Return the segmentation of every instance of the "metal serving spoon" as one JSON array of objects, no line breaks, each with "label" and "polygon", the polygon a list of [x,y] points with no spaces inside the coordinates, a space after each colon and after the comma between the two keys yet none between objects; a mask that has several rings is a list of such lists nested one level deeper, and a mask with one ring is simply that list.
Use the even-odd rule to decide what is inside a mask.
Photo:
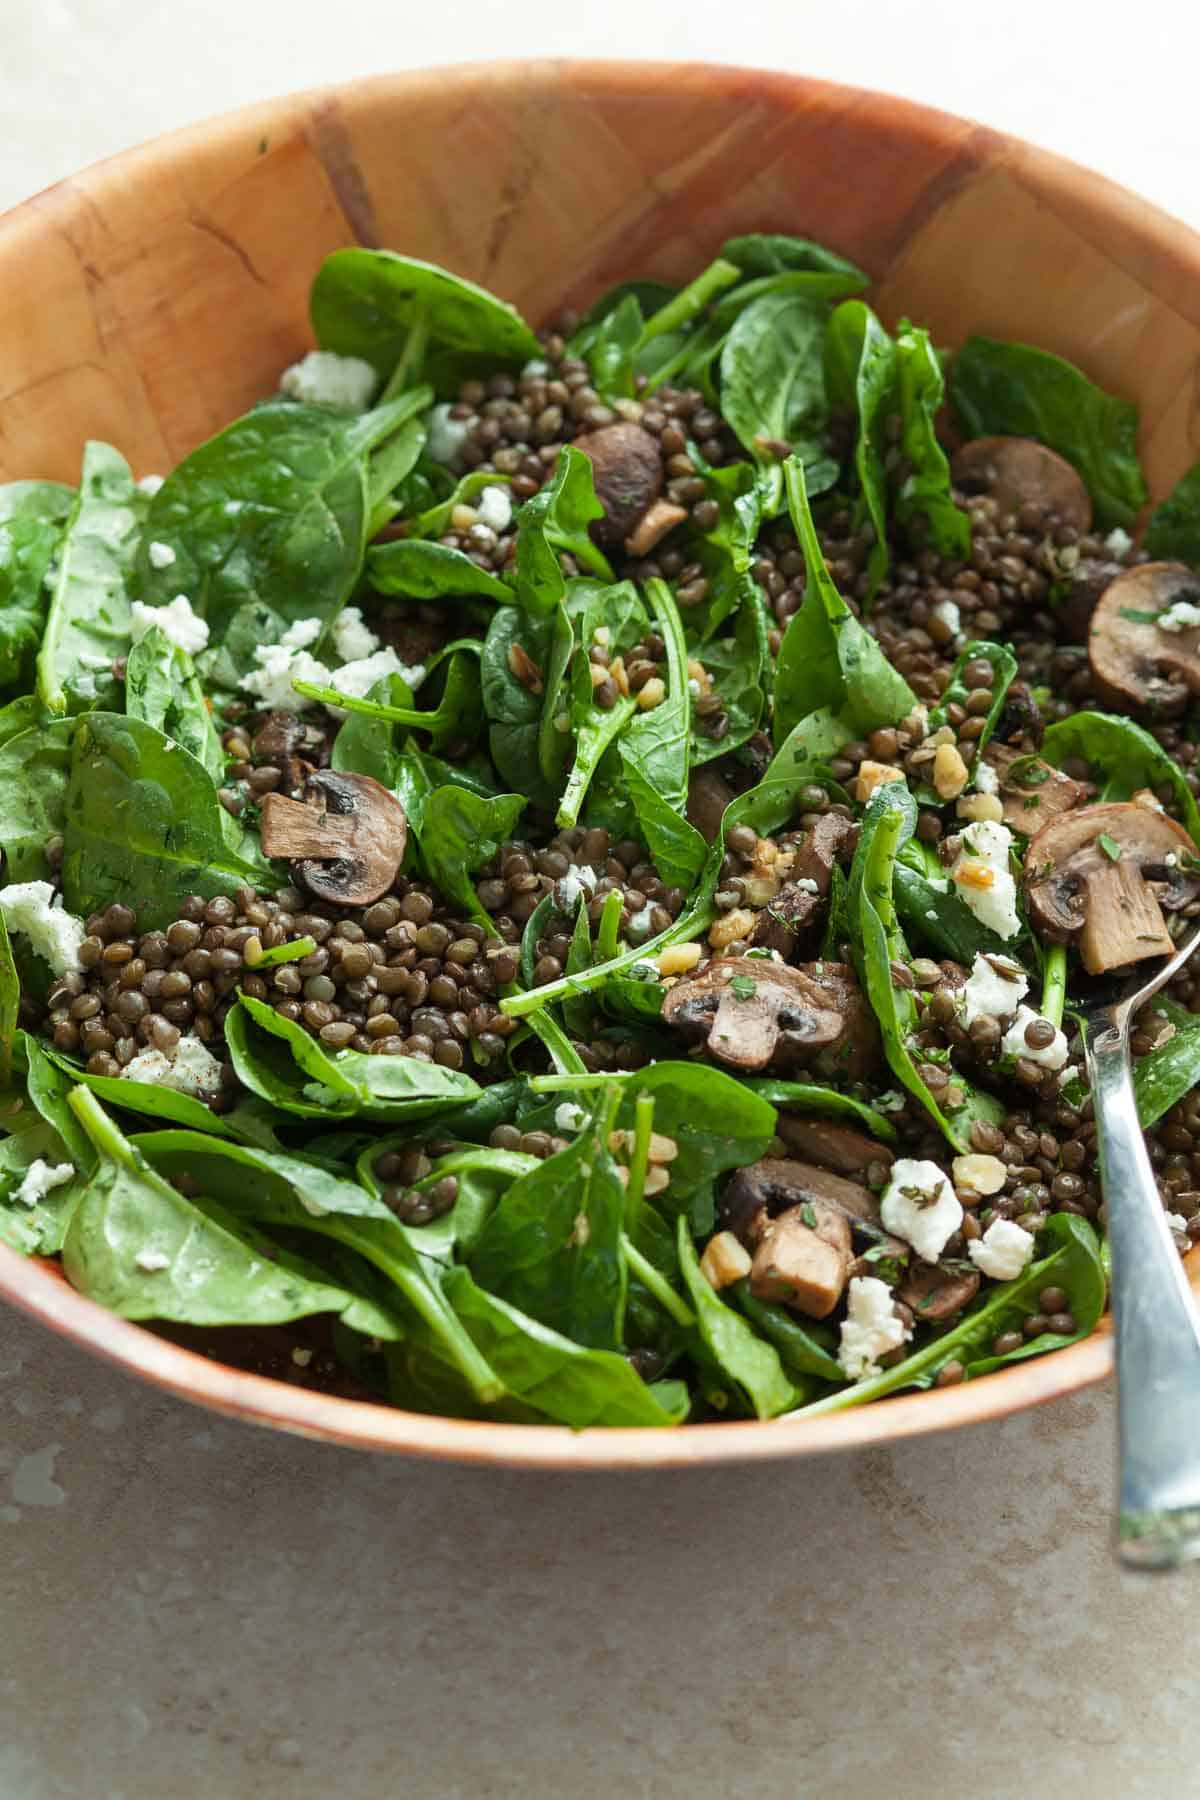
[{"label": "metal serving spoon", "polygon": [[1200,943],[1200,928],[1140,987],[1131,980],[1119,991],[1097,989],[1077,1012],[1081,1022],[1096,1126],[1111,1257],[1119,1416],[1119,1555],[1124,1564],[1140,1569],[1166,1569],[1200,1557],[1200,1319],[1162,1207],[1136,1107],[1129,1043],[1130,1026],[1141,1007],[1179,971]]}]

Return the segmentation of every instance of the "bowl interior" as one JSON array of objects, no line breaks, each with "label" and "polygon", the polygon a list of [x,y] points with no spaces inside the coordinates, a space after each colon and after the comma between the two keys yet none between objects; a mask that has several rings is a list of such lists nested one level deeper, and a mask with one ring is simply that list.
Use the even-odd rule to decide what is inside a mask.
[{"label": "bowl interior", "polygon": [[[281,369],[311,345],[305,314],[309,280],[324,254],[347,243],[388,246],[441,263],[496,290],[538,321],[630,274],[686,279],[726,237],[753,230],[787,231],[829,243],[874,274],[873,302],[887,320],[907,313],[952,345],[972,330],[1025,339],[1075,359],[1105,386],[1139,401],[1143,464],[1157,496],[1197,457],[1196,397],[1200,347],[1200,238],[1105,180],[983,127],[879,95],[796,78],[705,66],[535,63],[435,71],[276,100],[161,140],[80,174],[0,219],[0,481],[35,475],[75,481],[84,440],[101,437],[119,446],[139,474],[162,470],[275,386]],[[211,1363],[104,1312],[68,1288],[56,1271],[0,1249],[0,1294],[149,1379],[220,1409],[344,1443],[471,1459],[567,1466],[652,1466],[826,1450],[972,1422],[1065,1393],[1104,1376],[1112,1360],[1104,1330],[1086,1343],[967,1385],[796,1425],[750,1423],[654,1432],[566,1432],[432,1419],[313,1394]]]}]

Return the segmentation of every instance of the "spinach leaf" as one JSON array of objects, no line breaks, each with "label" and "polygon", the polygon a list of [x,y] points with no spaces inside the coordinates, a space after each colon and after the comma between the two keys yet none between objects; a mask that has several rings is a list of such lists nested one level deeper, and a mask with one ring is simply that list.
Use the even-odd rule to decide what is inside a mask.
[{"label": "spinach leaf", "polygon": [[[153,727],[162,736],[180,745],[201,763],[216,783],[224,780],[225,754],[191,656],[156,626],[147,631],[129,650],[125,683],[125,712]],[[229,825],[236,825],[230,814],[224,814]]]},{"label": "spinach leaf", "polygon": [[1107,802],[1128,800],[1139,788],[1169,788],[1182,823],[1196,842],[1200,845],[1200,809],[1182,770],[1151,734],[1133,720],[1120,716],[1083,710],[1047,727],[1039,753],[1056,768],[1075,757],[1084,759],[1101,788],[1097,800]]},{"label": "spinach leaf", "polygon": [[703,837],[654,785],[641,761],[621,744],[625,784],[636,814],[641,834],[647,844],[658,875],[669,885],[690,889],[706,859],[707,846]]},{"label": "spinach leaf", "polygon": [[552,649],[554,624],[552,615],[534,615],[514,606],[503,606],[494,613],[484,644],[481,661],[481,679],[484,710],[489,722],[489,748],[500,777],[542,811],[553,812],[559,795],[543,779],[538,754],[541,715],[545,696],[545,675]]},{"label": "spinach leaf", "polygon": [[775,781],[790,777],[795,778],[797,785],[821,779],[831,759],[838,756],[843,745],[852,741],[853,733],[828,709],[822,708],[797,720],[780,744],[765,773],[764,780]]},{"label": "spinach leaf", "polygon": [[311,1158],[281,1151],[265,1151],[236,1142],[218,1142],[205,1132],[163,1129],[133,1137],[130,1142],[162,1175],[192,1174],[204,1194],[262,1221],[291,1226],[333,1215],[381,1219],[396,1227],[398,1223],[384,1204],[364,1187]]},{"label": "spinach leaf", "polygon": [[916,704],[916,696],[873,638],[856,619],[828,573],[812,519],[802,469],[793,458],[784,467],[791,516],[806,560],[808,586],[804,603],[789,622],[779,654],[775,686],[775,741],[780,746],[800,720],[824,708],[860,734],[904,719]]},{"label": "spinach leaf", "polygon": [[406,538],[373,547],[367,552],[366,571],[371,586],[380,593],[404,596],[428,601],[445,597],[512,603],[513,588],[481,567],[462,551],[420,538]]},{"label": "spinach leaf", "polygon": [[60,1250],[73,1214],[86,1186],[80,1171],[68,1181],[45,1192],[32,1206],[16,1198],[23,1178],[35,1161],[42,1161],[56,1168],[71,1159],[60,1135],[54,1127],[40,1118],[25,1130],[0,1140],[0,1242],[25,1255],[53,1255]]},{"label": "spinach leaf", "polygon": [[45,581],[73,499],[72,491],[53,483],[27,482],[0,486],[0,692],[32,688],[49,598]]},{"label": "spinach leaf", "polygon": [[704,732],[692,707],[690,760],[693,767],[738,748],[757,730],[766,704],[766,672],[770,661],[763,607],[747,596],[737,612],[732,633],[713,638],[695,652],[711,680],[712,686],[723,702],[727,729],[718,740]]},{"label": "spinach leaf", "polygon": [[485,797],[463,787],[449,784],[435,789],[425,802],[420,835],[421,850],[432,880],[442,893],[495,936],[495,927],[479,900],[470,874],[488,862],[511,833],[527,802],[524,795],[517,793]]},{"label": "spinach leaf", "polygon": [[0,1087],[7,1087],[10,1078],[14,1040],[17,1028],[20,996],[20,983],[4,918],[0,914]]},{"label": "spinach leaf", "polygon": [[[638,712],[619,743],[626,771],[635,770],[666,804],[682,815],[686,807],[688,790],[691,698],[688,685],[688,656],[680,614],[669,588],[660,579],[646,582],[646,598],[656,628],[665,643],[666,696],[656,708]],[[651,851],[655,850],[653,839],[649,840]]]},{"label": "spinach leaf", "polygon": [[945,392],[941,363],[927,331],[907,324],[901,327],[896,343],[897,394],[902,425],[902,447],[909,469],[897,496],[896,511],[901,524],[910,525],[917,516],[926,520],[930,541],[944,557],[967,560],[972,552],[969,518],[952,500],[949,463],[936,432],[936,420]]},{"label": "spinach leaf", "polygon": [[472,373],[493,374],[498,364],[522,364],[541,355],[540,345],[515,308],[475,284],[434,265],[385,250],[353,248],[334,251],[321,264],[310,293],[310,318],[320,348],[363,358],[393,387],[398,364],[403,382],[430,381],[439,393],[452,394],[461,380]]},{"label": "spinach leaf", "polygon": [[24,480],[0,484],[0,526],[19,518],[33,518],[60,525],[64,524],[71,512],[75,498],[75,491],[67,485],[51,481]]},{"label": "spinach leaf", "polygon": [[706,498],[716,503],[719,517],[708,532],[692,534],[687,544],[688,556],[700,563],[708,583],[708,595],[697,607],[688,609],[689,636],[704,645],[728,616],[746,605],[762,608],[759,588],[751,573],[763,511],[763,494],[751,463],[738,462],[715,468],[699,465],[699,477],[705,482]]},{"label": "spinach leaf", "polygon": [[635,300],[643,317],[650,317],[675,297],[676,289],[658,281],[642,279],[622,282],[605,291],[583,314],[568,340],[567,348],[570,355],[587,361],[603,327],[630,297]]},{"label": "spinach leaf", "polygon": [[775,1131],[776,1111],[768,1095],[751,1091],[745,1083],[705,1064],[669,1060],[652,1063],[623,1085],[615,1126],[629,1133],[634,1129],[637,1098],[648,1096],[654,1100],[654,1131],[674,1140],[679,1151],[668,1166],[669,1184],[655,1202],[670,1215],[687,1213],[696,1232],[711,1230],[714,1213],[714,1190],[717,1179],[728,1170],[746,1165],[762,1158]]},{"label": "spinach leaf", "polygon": [[44,715],[40,702],[35,695],[26,694],[12,700],[0,708],[0,746],[43,721]]},{"label": "spinach leaf", "polygon": [[1106,528],[1131,525],[1148,495],[1136,448],[1137,412],[1133,404],[1105,393],[1069,362],[1053,354],[1022,344],[973,335],[953,359],[949,378],[950,400],[964,437],[973,438],[996,434],[1034,437],[1073,464],[1091,492],[1098,523]]},{"label": "spinach leaf", "polygon": [[1134,1060],[1133,1074],[1139,1121],[1147,1129],[1200,1083],[1200,1018],[1168,997],[1160,996],[1155,1002],[1155,1010],[1164,1015],[1174,1027],[1174,1033],[1147,1054]]},{"label": "spinach leaf", "polygon": [[[83,1085],[109,1105],[135,1114],[166,1119],[190,1129],[220,1137],[232,1136],[231,1126],[226,1121],[227,1116],[215,1113],[197,1097],[162,1085],[133,1078],[95,1075],[55,1050],[42,1046],[41,1054],[47,1064],[70,1083]],[[60,1120],[56,1118],[54,1122],[66,1133]]]},{"label": "spinach leaf", "polygon": [[896,1129],[881,1111],[875,1107],[846,1093],[818,1085],[765,1077],[748,1077],[739,1084],[783,1111],[794,1111],[834,1118],[845,1117],[862,1125],[876,1137],[894,1143],[897,1136]]},{"label": "spinach leaf", "polygon": [[50,871],[43,851],[47,840],[65,832],[66,804],[74,720],[60,718],[19,732],[0,744],[0,843],[6,855],[5,878],[10,883],[46,878]]},{"label": "spinach leaf", "polygon": [[34,1037],[22,1032],[17,1040],[17,1052],[25,1064],[27,1096],[40,1118],[56,1132],[64,1147],[64,1154],[82,1174],[94,1169],[97,1159],[94,1147],[69,1105],[69,1095],[75,1083],[76,1070],[65,1071],[52,1060],[52,1054]]},{"label": "spinach leaf", "polygon": [[719,257],[701,271],[695,278],[652,313],[646,322],[639,351],[639,367],[646,376],[648,385],[653,386],[662,378],[656,371],[640,360],[640,355],[654,339],[665,338],[675,339],[678,333],[687,331],[718,294],[740,280],[741,270],[732,262]]},{"label": "spinach leaf", "polygon": [[[183,591],[209,625],[211,646],[220,647],[246,607],[265,608],[286,626],[315,616],[327,629],[350,597],[362,571],[371,513],[370,454],[428,405],[429,390],[417,389],[356,418],[282,400],[267,401],[198,448],[174,470],[152,501],[137,565],[141,597],[155,606]],[[149,543],[160,542],[175,552],[174,563],[160,570],[150,560]],[[253,642],[245,644],[247,668],[252,661]]]},{"label": "spinach leaf", "polygon": [[836,309],[830,320],[826,345],[825,375],[831,404],[853,409],[859,419],[854,462],[860,489],[859,513],[870,520],[875,536],[867,561],[868,593],[873,596],[888,568],[888,516],[885,462],[888,416],[897,410],[898,354],[895,344],[866,303],[850,299]]},{"label": "spinach leaf", "polygon": [[692,1348],[700,1367],[708,1376],[708,1395],[711,1404],[733,1401],[738,1410],[749,1410],[760,1418],[773,1418],[795,1404],[796,1390],[784,1370],[777,1349],[756,1334],[747,1320],[723,1301],[703,1276],[685,1217],[679,1217],[677,1229],[678,1257],[684,1288],[697,1316]]},{"label": "spinach leaf", "polygon": [[444,1280],[445,1294],[470,1336],[511,1393],[549,1419],[574,1428],[671,1425],[681,1423],[687,1412],[686,1398],[675,1384],[662,1384],[657,1390],[644,1384],[624,1356],[607,1349],[586,1348],[562,1336],[481,1289],[464,1267],[449,1269]]},{"label": "spinach leaf", "polygon": [[395,788],[400,778],[399,769],[403,753],[398,745],[396,728],[381,729],[374,706],[404,710],[412,698],[411,689],[401,676],[393,674],[384,677],[370,689],[367,698],[373,705],[370,711],[348,710],[333,742],[330,753],[330,766],[337,771],[369,775],[389,789]]},{"label": "spinach leaf", "polygon": [[[452,1175],[458,1184],[458,1194],[451,1209],[422,1227],[397,1224],[422,1256],[450,1262],[457,1251],[469,1257],[501,1193],[518,1179],[539,1167],[536,1157],[468,1143],[437,1159],[428,1175],[411,1185],[418,1191],[425,1191]],[[358,1177],[373,1195],[382,1192],[375,1171],[376,1161],[402,1139],[374,1139],[358,1160]],[[444,1121],[439,1118],[439,1130],[444,1129]]]},{"label": "spinach leaf", "polygon": [[58,714],[78,712],[119,701],[120,689],[112,674],[112,661],[128,649],[130,611],[126,586],[138,540],[139,521],[133,480],[127,462],[107,445],[90,441],[85,448],[79,491],[57,550],[57,564],[45,629],[37,664],[37,692],[48,712]]},{"label": "spinach leaf", "polygon": [[816,243],[784,234],[754,233],[729,239],[721,248],[720,257],[735,265],[748,277],[809,270],[848,276],[864,287],[869,285],[870,277],[846,259]]},{"label": "spinach leaf", "polygon": [[[298,680],[294,684],[298,693],[347,713],[427,732],[434,748],[443,749],[452,744],[473,741],[483,723],[477,645],[470,650],[455,648],[447,664],[440,698],[433,708],[426,710],[375,698],[343,694],[335,685],[326,686]],[[402,678],[393,675],[391,682],[402,682]]]},{"label": "spinach leaf", "polygon": [[179,905],[189,894],[233,894],[242,886],[273,888],[279,884],[274,869],[244,838],[242,851],[231,848],[222,821],[223,813],[211,775],[195,757],[143,720],[97,711],[76,723],[66,804],[63,882],[67,907],[84,916],[118,900],[135,908],[142,931],[166,926],[177,916]]},{"label": "spinach leaf", "polygon": [[1180,561],[1193,567],[1200,567],[1200,463],[1196,463],[1184,474],[1168,496],[1156,506],[1149,519],[1142,538],[1142,547],[1156,559]]},{"label": "spinach leaf", "polygon": [[460,505],[471,505],[487,486],[506,487],[510,478],[500,471],[472,469],[455,482],[440,465],[429,463],[425,473],[436,474],[445,480],[448,489],[445,496],[413,516],[405,518],[405,541],[439,538],[450,529],[452,512]]},{"label": "spinach leaf", "polygon": [[622,1343],[627,1277],[620,1241],[624,1215],[624,1194],[606,1138],[613,1107],[603,1093],[594,1115],[567,1148],[545,1159],[509,1187],[481,1231],[468,1263],[475,1283],[553,1330],[593,1349],[618,1349]]},{"label": "spinach leaf", "polygon": [[845,1376],[833,1352],[833,1333],[829,1327],[807,1321],[803,1322],[784,1307],[763,1301],[754,1296],[746,1279],[733,1284],[730,1296],[761,1337],[774,1346],[786,1371],[793,1377],[818,1377],[823,1381],[844,1384]]},{"label": "spinach leaf", "polygon": [[[571,664],[568,716],[574,741],[574,757],[555,816],[557,826],[570,827],[577,822],[585,794],[606,750],[625,728],[637,708],[634,696],[619,697],[613,706],[605,709],[595,702],[588,653],[598,630],[606,630],[610,657],[625,656],[647,634],[648,616],[632,581],[594,589],[584,607],[579,627],[580,651]],[[543,715],[554,711],[548,696]]]},{"label": "spinach leaf", "polygon": [[587,358],[594,387],[606,398],[632,398],[634,389],[634,358],[642,339],[644,320],[642,308],[635,294],[626,294],[595,328]]},{"label": "spinach leaf", "polygon": [[1013,941],[1003,939],[979,921],[950,883],[936,887],[928,876],[899,859],[894,873],[894,898],[897,911],[907,927],[942,956],[970,967],[977,953],[993,953],[1011,957],[1016,953]]},{"label": "spinach leaf", "polygon": [[828,315],[826,306],[800,293],[767,293],[747,306],[732,324],[720,354],[721,403],[726,421],[761,471],[764,514],[772,517],[782,508],[783,488],[779,444],[787,443],[802,466],[809,491],[820,494],[837,480],[838,466],[826,449],[827,404],[822,362]]},{"label": "spinach leaf", "polygon": [[559,561],[562,552],[572,557],[580,567],[607,582],[614,580],[610,567],[589,536],[589,525],[604,515],[595,493],[591,460],[583,451],[567,444],[561,452],[552,479],[523,505],[517,515],[517,552],[515,564],[515,596],[517,604],[533,613],[552,613],[567,593],[567,583]]}]

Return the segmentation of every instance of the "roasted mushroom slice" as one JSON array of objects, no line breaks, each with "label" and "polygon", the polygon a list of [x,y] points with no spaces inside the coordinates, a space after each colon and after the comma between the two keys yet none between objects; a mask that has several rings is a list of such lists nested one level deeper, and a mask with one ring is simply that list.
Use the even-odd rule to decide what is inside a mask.
[{"label": "roasted mushroom slice", "polygon": [[1095,684],[1105,702],[1126,711],[1131,706],[1146,708],[1159,719],[1180,715],[1200,689],[1200,579],[1182,563],[1150,562],[1124,571],[1105,590],[1093,612],[1088,639],[1088,656]]},{"label": "roasted mushroom slice", "polygon": [[842,1213],[818,1200],[805,1202],[773,1218],[764,1229],[753,1258],[749,1281],[751,1292],[760,1299],[780,1303],[814,1318],[825,1318],[835,1309],[845,1288],[851,1260],[850,1226]]},{"label": "roasted mushroom slice", "polygon": [[1025,504],[1041,507],[1047,515],[1056,514],[1063,525],[1075,527],[1082,534],[1091,530],[1092,508],[1086,485],[1069,462],[1033,439],[1007,436],[990,436],[969,441],[954,454],[951,464],[953,481],[967,493],[986,493],[995,499],[1003,513],[1017,513]]},{"label": "roasted mushroom slice", "polygon": [[829,1073],[854,1078],[873,1062],[877,1039],[870,1013],[849,970],[842,964],[812,964],[812,972],[759,957],[715,958],[699,976],[678,982],[663,1001],[662,1018],[693,1042],[706,1041],[709,1052],[719,1062],[746,1071],[759,1071],[777,1058],[782,1064],[811,1060]]},{"label": "roasted mushroom slice", "polygon": [[718,837],[725,809],[737,795],[725,778],[709,763],[692,772],[689,782],[686,812],[687,819],[711,845]]},{"label": "roasted mushroom slice", "polygon": [[1177,909],[1192,900],[1200,889],[1195,872],[1196,848],[1184,828],[1154,808],[1131,802],[1084,806],[1053,820],[1030,841],[1025,858],[1025,888],[1031,919],[1042,936],[1061,943],[1077,938],[1084,967],[1094,975],[1145,959],[1173,953],[1174,946],[1166,928],[1162,908]]},{"label": "roasted mushroom slice", "polygon": [[888,1234],[882,1227],[879,1197],[862,1183],[844,1178],[805,1161],[786,1158],[764,1158],[735,1172],[722,1193],[718,1209],[721,1223],[749,1246],[756,1244],[770,1219],[801,1204],[819,1201],[841,1213],[856,1232],[870,1243],[884,1243],[889,1253],[904,1257],[908,1247]]},{"label": "roasted mushroom slice", "polygon": [[594,522],[590,530],[598,543],[613,548],[621,548],[661,493],[664,477],[661,446],[656,438],[637,423],[621,421],[588,433],[576,440],[574,445],[591,459],[596,496],[604,510],[604,517]]},{"label": "roasted mushroom slice", "polygon": [[1003,823],[1031,838],[1053,819],[1084,804],[1095,791],[1090,785],[1072,778],[1035,755],[1024,755],[1006,746],[993,742],[986,751],[985,762],[996,772],[1000,787],[999,798],[1003,807]]},{"label": "roasted mushroom slice", "polygon": [[392,793],[370,776],[324,770],[311,774],[306,784],[304,803],[276,793],[267,794],[262,802],[261,843],[267,856],[292,862],[295,876],[315,896],[339,905],[366,905],[382,897],[391,887],[403,858],[407,840],[407,821],[404,809]]},{"label": "roasted mushroom slice", "polygon": [[891,1166],[895,1154],[885,1145],[852,1128],[823,1119],[783,1113],[777,1120],[777,1132],[782,1141],[803,1160],[843,1176],[864,1178],[873,1165]]},{"label": "roasted mushroom slice", "polygon": [[800,952],[822,914],[835,863],[857,840],[858,827],[850,820],[838,814],[826,814],[817,819],[794,853],[790,879],[758,915],[750,940],[756,947],[773,949],[788,961]]},{"label": "roasted mushroom slice", "polygon": [[963,1309],[978,1293],[981,1278],[978,1271],[957,1271],[943,1267],[918,1262],[909,1272],[897,1292],[898,1298],[913,1311],[919,1323],[938,1323],[952,1317]]}]

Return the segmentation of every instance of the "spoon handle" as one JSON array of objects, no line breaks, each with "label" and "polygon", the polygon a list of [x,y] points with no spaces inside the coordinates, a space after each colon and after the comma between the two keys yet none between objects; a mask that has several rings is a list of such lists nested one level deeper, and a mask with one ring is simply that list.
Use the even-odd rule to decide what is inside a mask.
[{"label": "spoon handle", "polygon": [[1185,1273],[1165,1217],[1137,1112],[1127,1032],[1105,1022],[1086,1046],[1103,1182],[1111,1258],[1118,1386],[1120,1483],[1119,1555],[1128,1566],[1161,1570],[1200,1557],[1200,1325]]}]

